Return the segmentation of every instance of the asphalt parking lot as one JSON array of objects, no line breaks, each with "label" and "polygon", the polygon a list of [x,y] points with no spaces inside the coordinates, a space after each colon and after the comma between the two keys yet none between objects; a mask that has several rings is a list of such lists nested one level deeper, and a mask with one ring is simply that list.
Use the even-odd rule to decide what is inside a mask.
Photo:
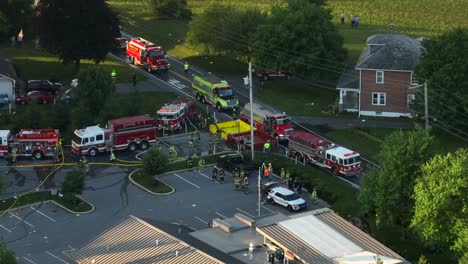
[{"label": "asphalt parking lot", "polygon": [[[249,194],[238,191],[235,192],[231,174],[227,174],[224,183],[213,182],[210,178],[212,167],[205,168],[205,172],[201,174],[196,171],[180,171],[159,176],[162,181],[174,187],[176,192],[170,195],[162,196],[152,195],[131,184],[127,179],[128,169],[115,166],[99,168],[95,171],[97,175],[87,178],[85,191],[81,196],[95,205],[96,210],[90,214],[76,215],[67,212],[51,203],[11,211],[0,219],[0,234],[15,253],[19,263],[53,264],[58,263],[74,263],[62,252],[80,247],[93,238],[131,214],[141,218],[187,226],[193,230],[199,230],[207,227],[214,217],[222,219],[231,217],[236,213],[242,213],[251,217],[258,216],[257,193],[255,189],[257,177],[253,174],[249,176]],[[291,214],[286,208],[269,205],[261,205],[260,216],[272,214],[278,211],[284,214]]]}]

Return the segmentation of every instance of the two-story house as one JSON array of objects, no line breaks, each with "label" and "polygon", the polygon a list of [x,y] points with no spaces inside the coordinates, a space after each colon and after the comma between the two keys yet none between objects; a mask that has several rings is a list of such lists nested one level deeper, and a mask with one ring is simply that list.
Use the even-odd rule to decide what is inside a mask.
[{"label": "two-story house", "polygon": [[340,111],[358,112],[359,116],[375,116],[398,117],[403,116],[412,117],[411,105],[416,95],[416,90],[413,89],[417,84],[414,72],[415,66],[419,63],[422,46],[420,40],[415,39],[405,35],[397,34],[377,34],[368,38],[366,42],[366,46],[361,53],[356,65],[346,67],[338,83],[337,87],[340,96],[339,105]]}]

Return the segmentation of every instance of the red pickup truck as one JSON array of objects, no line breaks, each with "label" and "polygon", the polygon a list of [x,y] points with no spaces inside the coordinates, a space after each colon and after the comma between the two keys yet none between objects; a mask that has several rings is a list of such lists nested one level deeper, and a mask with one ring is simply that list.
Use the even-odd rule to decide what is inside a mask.
[{"label": "red pickup truck", "polygon": [[18,104],[25,104],[33,102],[40,104],[43,104],[54,103],[54,97],[53,93],[49,92],[36,91],[32,91],[24,95],[18,95],[15,100],[17,105]]}]

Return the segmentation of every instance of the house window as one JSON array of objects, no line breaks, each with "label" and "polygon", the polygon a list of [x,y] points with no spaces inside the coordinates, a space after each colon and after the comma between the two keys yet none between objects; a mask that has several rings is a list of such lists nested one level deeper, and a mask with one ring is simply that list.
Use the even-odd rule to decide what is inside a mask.
[{"label": "house window", "polygon": [[386,105],[386,93],[372,93],[372,105]]},{"label": "house window", "polygon": [[379,84],[383,84],[384,82],[384,72],[382,71],[376,71],[376,83]]},{"label": "house window", "polygon": [[416,80],[416,75],[413,71],[411,74],[411,85],[418,85],[417,78]]},{"label": "house window", "polygon": [[408,94],[407,97],[407,103],[409,104],[413,104],[413,103],[415,99],[415,95],[413,94]]}]

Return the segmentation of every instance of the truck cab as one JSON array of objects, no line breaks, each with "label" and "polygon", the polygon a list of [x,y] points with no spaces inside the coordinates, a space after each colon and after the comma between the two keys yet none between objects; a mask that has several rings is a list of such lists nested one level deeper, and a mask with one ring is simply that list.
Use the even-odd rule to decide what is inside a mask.
[{"label": "truck cab", "polygon": [[10,136],[10,130],[0,130],[0,157],[7,157],[9,152],[8,144],[8,140]]},{"label": "truck cab", "polygon": [[350,150],[343,147],[337,146],[318,153],[320,154],[317,156],[324,159],[325,166],[331,170],[332,174],[336,175],[340,174],[346,176],[352,176],[359,175],[362,170],[361,163],[360,154],[355,151]]},{"label": "truck cab", "polygon": [[180,100],[182,101],[172,103],[172,104],[165,105],[159,109],[156,113],[156,123],[158,130],[165,130],[172,131],[182,129],[182,127],[187,120],[186,119],[193,117],[194,105],[192,100]]},{"label": "truck cab", "polygon": [[234,95],[234,91],[230,86],[227,81],[221,79],[213,75],[209,75],[207,76],[194,76],[192,84],[192,88],[195,96],[200,102],[209,104],[216,108],[218,111],[229,110],[237,109],[239,104],[238,99]]},{"label": "truck cab", "polygon": [[167,70],[170,68],[170,64],[166,58],[166,52],[162,46],[158,46],[140,37],[138,38],[133,38],[127,43],[126,48],[126,55],[129,62],[136,65],[142,65],[149,72],[163,70]]},{"label": "truck cab", "polygon": [[95,156],[99,152],[106,150],[106,140],[110,140],[110,133],[97,125],[88,127],[84,129],[75,129],[74,134],[72,141],[72,151],[80,155],[85,155],[89,154],[91,156]]},{"label": "truck cab", "polygon": [[264,123],[265,131],[269,132],[269,133],[274,135],[274,137],[278,140],[287,140],[291,134],[292,134],[293,130],[290,120],[286,115],[280,114],[276,114],[274,115],[266,116],[264,120]]}]

